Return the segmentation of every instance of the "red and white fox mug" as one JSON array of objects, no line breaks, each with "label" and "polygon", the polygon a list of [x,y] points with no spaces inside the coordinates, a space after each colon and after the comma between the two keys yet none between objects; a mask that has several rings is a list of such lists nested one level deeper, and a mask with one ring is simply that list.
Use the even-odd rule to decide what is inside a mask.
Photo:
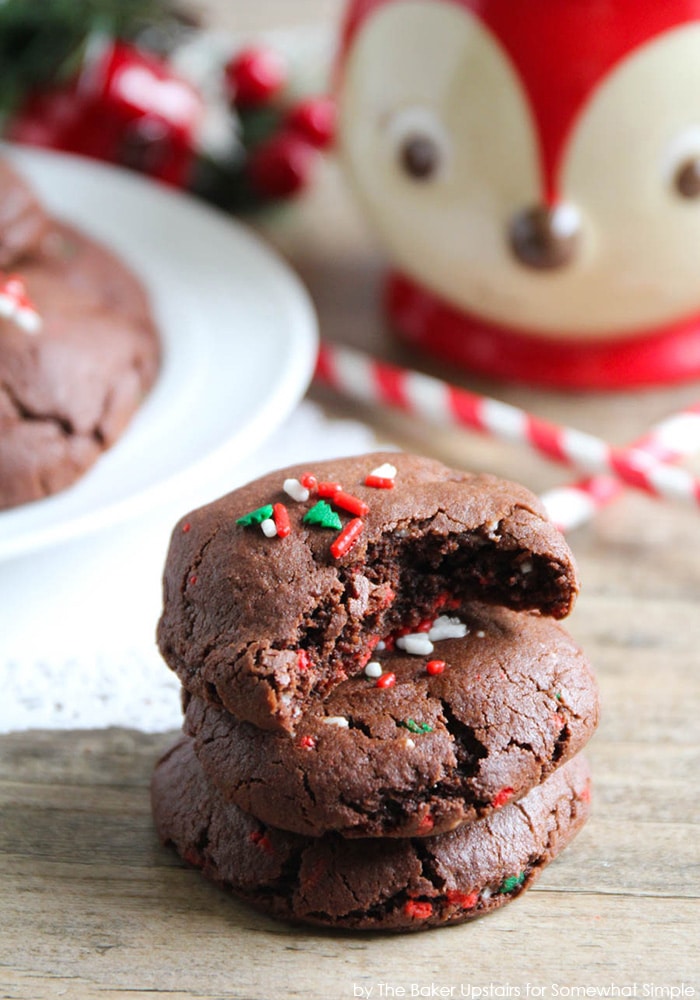
[{"label": "red and white fox mug", "polygon": [[700,377],[700,0],[386,0],[354,0],[348,7],[339,72],[340,153],[360,199],[387,248],[395,270],[388,280],[386,304],[393,324],[405,339],[438,357],[485,375],[565,388],[607,388],[665,383]]}]

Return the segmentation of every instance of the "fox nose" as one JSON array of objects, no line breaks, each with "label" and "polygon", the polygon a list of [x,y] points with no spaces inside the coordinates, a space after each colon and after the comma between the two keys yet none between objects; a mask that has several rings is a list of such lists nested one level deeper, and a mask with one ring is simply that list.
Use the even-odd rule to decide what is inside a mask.
[{"label": "fox nose", "polygon": [[530,268],[542,270],[550,270],[560,268],[570,264],[576,255],[580,236],[580,217],[576,208],[569,204],[561,203],[550,207],[537,206],[522,210],[514,215],[510,223],[509,236],[510,247],[520,264]]}]

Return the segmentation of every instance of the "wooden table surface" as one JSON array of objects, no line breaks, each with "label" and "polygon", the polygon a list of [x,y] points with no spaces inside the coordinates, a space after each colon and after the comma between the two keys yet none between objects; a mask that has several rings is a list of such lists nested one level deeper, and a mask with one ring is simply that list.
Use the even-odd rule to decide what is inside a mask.
[{"label": "wooden table surface", "polygon": [[[591,820],[574,844],[545,872],[537,886],[510,907],[481,922],[420,935],[388,938],[299,931],[260,917],[215,888],[157,843],[150,817],[147,785],[156,756],[173,738],[122,730],[18,733],[0,738],[0,997],[143,997],[332,998],[405,996],[544,997],[607,995],[669,998],[699,996],[699,931],[700,847],[698,779],[700,767],[700,515],[629,495],[570,538],[580,566],[584,589],[569,625],[598,670],[604,717],[588,752],[595,778]],[[376,307],[383,260],[331,165],[309,198],[267,222],[266,231],[302,274],[317,305],[323,335],[410,362],[389,340]],[[537,491],[566,480],[560,469],[471,435],[417,425],[406,418],[364,411],[312,391],[332,415],[360,417],[375,426],[378,437],[465,467],[488,469],[521,480]],[[460,381],[623,443],[654,421],[697,397],[698,385],[671,390],[602,396],[563,396],[484,385],[465,378]],[[247,30],[336,17],[338,0],[211,0],[200,5],[221,23]]]}]

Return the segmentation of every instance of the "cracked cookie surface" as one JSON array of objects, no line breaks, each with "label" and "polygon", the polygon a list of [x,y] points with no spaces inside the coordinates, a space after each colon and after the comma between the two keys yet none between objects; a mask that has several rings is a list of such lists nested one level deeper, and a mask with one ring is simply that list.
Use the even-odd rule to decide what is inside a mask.
[{"label": "cracked cookie surface", "polygon": [[183,737],[159,761],[152,781],[152,801],[156,825],[162,842],[173,844],[183,859],[200,868],[206,877],[233,891],[253,906],[281,919],[340,928],[411,932],[481,917],[520,895],[577,833],[587,818],[590,797],[588,765],[579,754],[518,802],[509,804],[486,818],[433,838],[349,840],[330,833],[320,838],[305,837],[271,828],[229,803],[206,782],[191,741]]},{"label": "cracked cookie surface", "polygon": [[48,220],[38,241],[13,263],[43,323],[39,332],[32,336],[10,319],[0,318],[0,510],[51,495],[75,482],[121,434],[157,376],[160,350],[145,291],[133,273],[107,249],[69,226]]},{"label": "cracked cookie surface", "polygon": [[411,655],[400,650],[376,652],[374,662],[396,681],[382,689],[381,680],[362,676],[345,681],[300,719],[294,738],[283,732],[266,731],[237,720],[222,709],[193,696],[186,707],[185,731],[194,738],[194,748],[207,778],[227,798],[268,824],[313,837],[334,830],[347,837],[432,836],[476,819],[519,798],[583,748],[599,721],[597,682],[581,650],[557,623],[532,615],[474,605],[457,613],[468,629],[467,636],[436,641],[432,655]]},{"label": "cracked cookie surface", "polygon": [[[362,672],[377,642],[401,628],[412,629],[453,602],[477,601],[559,618],[569,613],[579,588],[571,551],[535,496],[523,487],[492,476],[455,471],[434,460],[400,453],[377,453],[274,472],[182,518],[173,532],[164,575],[164,607],[157,633],[162,655],[189,691],[262,728],[294,730],[303,712],[345,679]],[[284,490],[285,481],[299,484],[309,470],[319,484],[339,484],[361,507],[359,516],[340,505],[331,491],[323,501],[336,520],[320,511],[321,486],[302,500],[293,500]],[[291,528],[285,537],[265,537],[257,520],[282,505]],[[397,470],[392,489],[366,486],[367,476],[388,463]],[[360,533],[347,551],[333,551],[351,522],[361,521]]]}]

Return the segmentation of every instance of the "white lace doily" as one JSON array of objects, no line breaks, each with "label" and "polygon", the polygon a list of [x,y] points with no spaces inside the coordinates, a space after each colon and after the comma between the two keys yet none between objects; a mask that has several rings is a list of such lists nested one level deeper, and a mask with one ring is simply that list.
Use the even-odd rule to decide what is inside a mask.
[{"label": "white lace doily", "polygon": [[[0,732],[32,728],[94,728],[120,725],[155,733],[181,726],[179,683],[157,653],[154,636],[161,600],[160,581],[171,528],[175,520],[185,512],[174,497],[170,509],[83,539],[3,563],[0,567],[0,602],[3,606],[0,663]],[[204,494],[211,499],[266,471],[289,464],[360,453],[376,446],[371,430],[355,422],[328,420],[316,405],[303,401],[281,431],[233,473],[224,469],[208,484]]]}]

